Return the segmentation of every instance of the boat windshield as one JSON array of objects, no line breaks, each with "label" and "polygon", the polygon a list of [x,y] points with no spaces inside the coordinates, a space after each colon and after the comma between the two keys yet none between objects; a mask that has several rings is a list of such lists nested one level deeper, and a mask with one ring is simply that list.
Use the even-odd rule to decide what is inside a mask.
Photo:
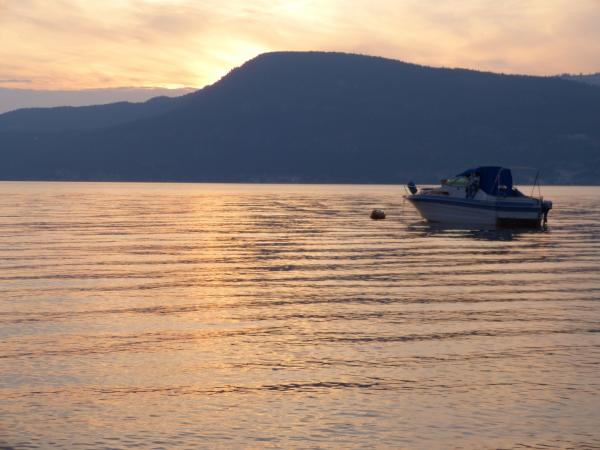
[{"label": "boat windshield", "polygon": [[465,176],[458,176],[450,178],[444,183],[450,186],[460,187],[464,187],[468,185],[469,181],[469,178]]}]

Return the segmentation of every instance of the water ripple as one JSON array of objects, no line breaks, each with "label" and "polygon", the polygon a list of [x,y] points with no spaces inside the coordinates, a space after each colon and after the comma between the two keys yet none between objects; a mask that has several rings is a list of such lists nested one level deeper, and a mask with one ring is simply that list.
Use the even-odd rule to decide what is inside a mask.
[{"label": "water ripple", "polygon": [[[470,448],[600,448],[598,427],[600,347],[600,188],[548,188],[545,193],[555,204],[546,230],[507,229],[495,230],[464,229],[425,224],[402,198],[401,186],[311,186],[79,183],[0,183],[0,448]],[[386,221],[370,221],[368,212],[377,207],[387,211]]]}]

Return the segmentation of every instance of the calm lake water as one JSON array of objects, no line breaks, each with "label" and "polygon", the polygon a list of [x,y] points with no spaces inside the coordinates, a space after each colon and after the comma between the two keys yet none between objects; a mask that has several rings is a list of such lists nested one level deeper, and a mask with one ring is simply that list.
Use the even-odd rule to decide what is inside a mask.
[{"label": "calm lake water", "polygon": [[[329,186],[77,183],[4,183],[0,185],[0,448],[167,448],[417,448],[421,449],[600,448],[600,188],[546,187],[543,194],[554,201],[547,231],[444,229],[425,225],[403,199],[401,186]],[[368,213],[377,206],[387,210],[387,221],[370,221]]]}]

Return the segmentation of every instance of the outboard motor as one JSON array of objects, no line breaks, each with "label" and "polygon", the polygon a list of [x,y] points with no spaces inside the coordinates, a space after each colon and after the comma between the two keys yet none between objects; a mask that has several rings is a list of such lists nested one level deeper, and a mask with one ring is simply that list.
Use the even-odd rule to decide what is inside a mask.
[{"label": "outboard motor", "polygon": [[541,203],[541,209],[543,216],[543,224],[545,225],[547,224],[548,214],[550,210],[553,206],[552,201],[547,200],[543,200]]},{"label": "outboard motor", "polygon": [[413,181],[409,181],[407,185],[407,187],[411,194],[416,194],[418,190],[416,185]]}]

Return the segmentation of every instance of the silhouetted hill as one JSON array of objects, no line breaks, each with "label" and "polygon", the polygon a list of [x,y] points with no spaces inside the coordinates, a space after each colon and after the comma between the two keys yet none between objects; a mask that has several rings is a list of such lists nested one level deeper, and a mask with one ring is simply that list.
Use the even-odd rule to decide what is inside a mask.
[{"label": "silhouetted hill", "polygon": [[165,113],[178,105],[182,98],[157,97],[142,103],[121,102],[101,105],[78,107],[30,108],[16,110],[0,115],[0,132],[7,131],[48,131],[55,132],[73,130],[88,130],[104,128],[123,123],[147,118]]},{"label": "silhouetted hill", "polygon": [[171,89],[156,87],[127,87],[105,88],[73,90],[44,90],[0,87],[0,114],[11,111],[27,108],[46,108],[68,106],[89,106],[120,102],[127,102],[140,103],[155,97],[178,97],[195,91],[197,89],[187,88],[177,88]]},{"label": "silhouetted hill", "polygon": [[0,132],[0,177],[6,179],[90,179],[250,181],[403,182],[408,178],[431,180],[479,164],[527,165],[543,168],[546,180],[557,182],[600,183],[600,89],[556,78],[502,75],[458,69],[442,69],[419,66],[381,58],[335,53],[267,53],[251,60],[215,84],[183,98],[168,111],[143,119],[124,119],[120,124],[97,130],[61,132]]}]

